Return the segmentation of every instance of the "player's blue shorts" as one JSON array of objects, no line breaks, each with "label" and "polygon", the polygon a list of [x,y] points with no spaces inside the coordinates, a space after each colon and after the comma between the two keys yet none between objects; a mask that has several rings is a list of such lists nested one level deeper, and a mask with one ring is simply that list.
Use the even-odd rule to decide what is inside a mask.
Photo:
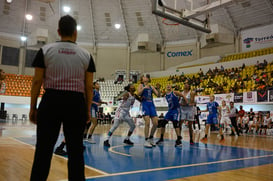
[{"label": "player's blue shorts", "polygon": [[157,114],[154,103],[152,102],[142,102],[142,110],[143,116],[148,116],[153,117],[157,116]]},{"label": "player's blue shorts", "polygon": [[206,123],[209,124],[218,124],[218,118],[217,114],[209,114],[207,118],[207,119]]},{"label": "player's blue shorts", "polygon": [[168,111],[165,116],[165,120],[174,121],[180,121],[180,111],[176,109],[172,110],[168,110]]}]

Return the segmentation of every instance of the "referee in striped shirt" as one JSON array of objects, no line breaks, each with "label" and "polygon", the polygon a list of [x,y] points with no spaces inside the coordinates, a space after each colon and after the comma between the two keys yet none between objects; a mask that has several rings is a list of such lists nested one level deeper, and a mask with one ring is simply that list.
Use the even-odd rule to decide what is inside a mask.
[{"label": "referee in striped shirt", "polygon": [[[83,146],[83,132],[86,124],[90,119],[90,115],[93,87],[92,89],[93,73],[96,71],[93,59],[89,52],[81,48],[75,43],[77,38],[76,21],[70,15],[65,15],[59,21],[58,33],[61,37],[61,41],[45,45],[38,52],[31,66],[35,67],[35,74],[33,78],[31,93],[31,101],[29,117],[31,122],[37,125],[37,137],[35,153],[30,181],[43,181],[47,180],[49,172],[54,146],[57,140],[61,126],[62,125],[67,146],[68,158],[68,177],[69,181],[81,181],[85,180],[84,169]],[[45,90],[45,92],[38,107],[37,106],[37,99],[39,95],[42,84]]]}]

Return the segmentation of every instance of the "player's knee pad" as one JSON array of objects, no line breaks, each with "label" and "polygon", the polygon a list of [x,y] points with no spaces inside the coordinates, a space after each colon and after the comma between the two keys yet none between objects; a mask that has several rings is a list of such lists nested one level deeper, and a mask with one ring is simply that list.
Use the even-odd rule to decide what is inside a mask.
[{"label": "player's knee pad", "polygon": [[161,128],[165,128],[166,125],[168,121],[166,120],[159,120],[158,122],[158,126],[156,127]]},{"label": "player's knee pad", "polygon": [[132,124],[131,126],[130,124],[130,132],[133,132],[136,126],[134,125],[136,124]]},{"label": "player's knee pad", "polygon": [[172,124],[173,122],[173,127],[176,128],[180,128],[180,124],[179,121],[173,121]]}]

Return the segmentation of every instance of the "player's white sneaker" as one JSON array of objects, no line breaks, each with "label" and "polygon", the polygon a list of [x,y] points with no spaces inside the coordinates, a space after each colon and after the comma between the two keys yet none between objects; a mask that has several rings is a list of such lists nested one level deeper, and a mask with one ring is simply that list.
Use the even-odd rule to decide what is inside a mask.
[{"label": "player's white sneaker", "polygon": [[144,147],[151,148],[153,147],[149,141],[147,139],[144,143]]},{"label": "player's white sneaker", "polygon": [[154,147],[157,145],[153,142],[153,139],[148,139],[149,143]]}]

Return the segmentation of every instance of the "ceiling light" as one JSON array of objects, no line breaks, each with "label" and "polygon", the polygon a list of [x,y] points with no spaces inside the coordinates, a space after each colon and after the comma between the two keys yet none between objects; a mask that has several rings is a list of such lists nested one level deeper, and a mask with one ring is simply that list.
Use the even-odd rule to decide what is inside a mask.
[{"label": "ceiling light", "polygon": [[82,28],[80,25],[77,25],[77,29],[79,32]]},{"label": "ceiling light", "polygon": [[67,13],[70,12],[71,8],[68,6],[64,6],[63,9],[63,11]]},{"label": "ceiling light", "polygon": [[34,17],[30,14],[26,14],[25,17],[27,20],[31,21],[33,18]]},{"label": "ceiling light", "polygon": [[6,0],[7,3],[12,3],[12,0]]},{"label": "ceiling light", "polygon": [[21,41],[26,41],[27,39],[27,37],[25,36],[21,36]]},{"label": "ceiling light", "polygon": [[120,24],[116,24],[114,25],[116,29],[120,29],[121,25]]}]

